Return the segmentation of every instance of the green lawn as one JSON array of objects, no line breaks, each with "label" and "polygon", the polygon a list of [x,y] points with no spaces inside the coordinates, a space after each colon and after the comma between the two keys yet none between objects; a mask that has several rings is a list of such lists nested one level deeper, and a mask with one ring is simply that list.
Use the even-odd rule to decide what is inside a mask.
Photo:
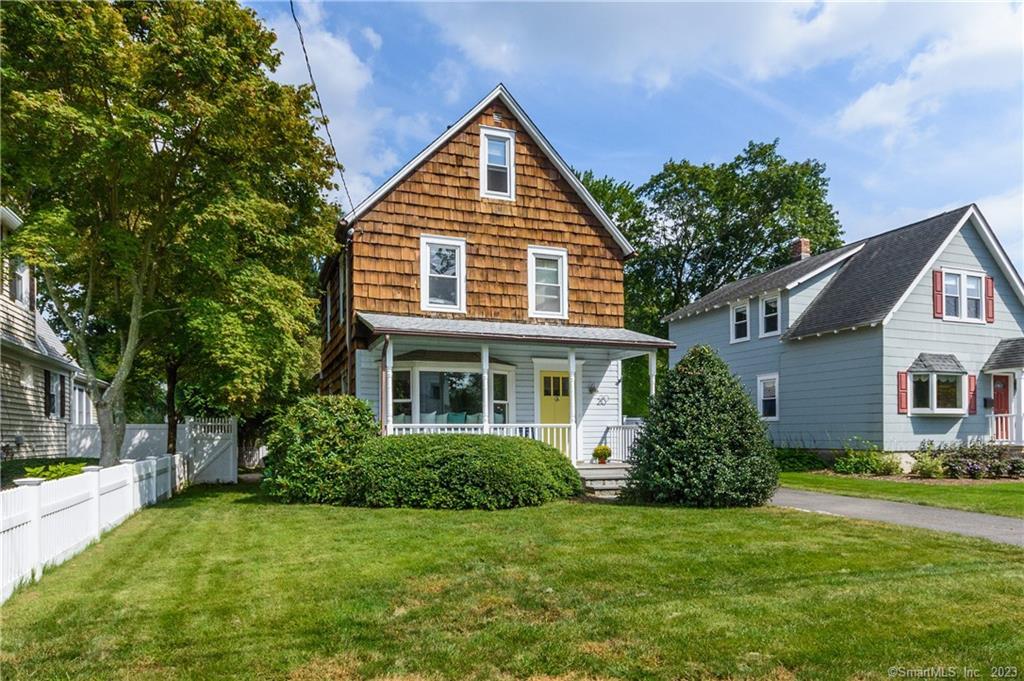
[{"label": "green lawn", "polygon": [[13,480],[27,476],[24,471],[26,467],[31,467],[43,465],[49,465],[63,462],[70,463],[82,463],[94,465],[98,462],[96,458],[81,458],[70,457],[66,458],[41,458],[17,459],[0,462],[0,488],[14,487]]},{"label": "green lawn", "polygon": [[730,678],[885,679],[890,666],[917,667],[1015,665],[1024,668],[1024,550],[983,541],[779,509],[695,510],[570,502],[514,511],[457,512],[282,506],[269,503],[253,487],[199,488],[135,516],[87,551],[16,594],[2,607],[1,678],[189,679],[522,678]]},{"label": "green lawn", "polygon": [[998,481],[975,484],[964,484],[953,481],[937,481],[929,483],[910,481],[905,482],[814,473],[785,473],[780,473],[780,483],[785,486],[800,489],[833,493],[850,496],[876,498],[1024,518],[1024,481]]}]

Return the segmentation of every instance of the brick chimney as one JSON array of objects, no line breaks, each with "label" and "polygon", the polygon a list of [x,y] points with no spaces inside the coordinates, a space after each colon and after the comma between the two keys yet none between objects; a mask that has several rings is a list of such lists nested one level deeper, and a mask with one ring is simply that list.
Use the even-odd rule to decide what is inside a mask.
[{"label": "brick chimney", "polygon": [[791,250],[791,261],[796,262],[810,257],[811,253],[811,244],[809,238],[798,237],[792,241],[790,246]]}]

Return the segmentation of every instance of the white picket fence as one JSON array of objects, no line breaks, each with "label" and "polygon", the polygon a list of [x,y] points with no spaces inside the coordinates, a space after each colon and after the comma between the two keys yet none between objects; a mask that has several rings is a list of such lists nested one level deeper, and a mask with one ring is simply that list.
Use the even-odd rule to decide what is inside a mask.
[{"label": "white picket fence", "polygon": [[151,456],[138,461],[123,458],[120,464],[111,467],[87,466],[82,474],[50,481],[34,478],[15,480],[17,487],[0,493],[0,602],[6,600],[18,585],[30,579],[39,580],[45,566],[60,564],[100,538],[101,533],[114,527],[143,507],[168,498],[184,487],[188,478],[187,457],[180,455],[159,457]]},{"label": "white picket fence", "polygon": [[[237,418],[213,418],[197,419],[189,418],[177,427],[177,451],[185,455],[189,462],[189,480],[198,483],[237,483],[238,451]],[[127,424],[120,457],[138,460],[151,456],[162,456],[166,453],[167,424]],[[71,425],[68,429],[68,457],[98,458],[100,453],[99,425]]]}]

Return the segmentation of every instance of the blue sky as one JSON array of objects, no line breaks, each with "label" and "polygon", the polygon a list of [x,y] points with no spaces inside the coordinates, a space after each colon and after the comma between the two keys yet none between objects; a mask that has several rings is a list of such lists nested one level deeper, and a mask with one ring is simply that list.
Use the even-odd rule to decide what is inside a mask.
[{"label": "blue sky", "polygon": [[[498,83],[503,81],[566,160],[573,166],[641,184],[669,158],[720,162],[734,157],[748,141],[780,139],[783,154],[791,159],[815,158],[826,163],[831,181],[830,196],[850,241],[963,204],[977,202],[1021,271],[1024,260],[1024,16],[1020,3],[668,4],[371,4],[302,2],[297,5],[313,67],[355,202],[359,201]],[[276,76],[285,82],[306,82],[305,68],[287,3],[250,3],[277,34],[284,61]]]}]

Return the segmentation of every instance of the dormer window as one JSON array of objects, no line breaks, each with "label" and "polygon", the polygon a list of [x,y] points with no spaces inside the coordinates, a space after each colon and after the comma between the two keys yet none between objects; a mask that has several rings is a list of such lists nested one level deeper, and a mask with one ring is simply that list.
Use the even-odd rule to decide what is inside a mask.
[{"label": "dormer window", "polygon": [[760,300],[761,313],[760,326],[760,336],[762,337],[779,335],[780,331],[779,295],[764,295]]},{"label": "dormer window", "polygon": [[749,340],[749,302],[735,304],[731,307],[730,342],[735,343]]},{"label": "dormer window", "polygon": [[433,236],[421,236],[421,247],[420,280],[421,286],[421,309],[427,311],[457,312],[462,313],[466,312],[465,293],[466,272],[465,249],[466,243],[464,239]]},{"label": "dormer window", "polygon": [[515,195],[514,132],[506,129],[481,126],[480,140],[481,154],[480,163],[481,197],[514,200]]}]

